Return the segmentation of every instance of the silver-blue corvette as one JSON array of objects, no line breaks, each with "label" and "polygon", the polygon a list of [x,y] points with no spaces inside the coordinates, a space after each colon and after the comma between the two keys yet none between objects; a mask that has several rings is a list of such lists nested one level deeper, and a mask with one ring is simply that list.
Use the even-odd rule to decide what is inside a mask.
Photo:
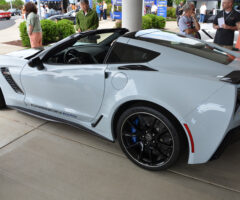
[{"label": "silver-blue corvette", "polygon": [[75,34],[66,38],[43,50],[33,49],[27,49],[0,56],[0,108],[9,107],[46,119],[70,124],[101,136],[111,141],[118,140],[123,151],[129,159],[141,167],[151,170],[166,169],[176,162],[183,149],[188,149],[188,163],[191,164],[207,162],[217,154],[229,133],[240,125],[240,54],[203,41],[171,33],[153,29],[134,32],[129,32],[125,29],[104,29]]}]

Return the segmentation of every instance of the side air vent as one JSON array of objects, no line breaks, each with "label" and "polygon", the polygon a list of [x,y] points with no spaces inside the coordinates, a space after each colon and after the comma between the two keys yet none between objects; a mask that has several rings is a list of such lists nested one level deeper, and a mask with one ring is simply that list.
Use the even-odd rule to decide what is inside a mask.
[{"label": "side air vent", "polygon": [[6,80],[15,92],[19,94],[24,94],[24,93],[21,89],[16,83],[13,79],[8,69],[9,68],[1,68],[1,71]]}]

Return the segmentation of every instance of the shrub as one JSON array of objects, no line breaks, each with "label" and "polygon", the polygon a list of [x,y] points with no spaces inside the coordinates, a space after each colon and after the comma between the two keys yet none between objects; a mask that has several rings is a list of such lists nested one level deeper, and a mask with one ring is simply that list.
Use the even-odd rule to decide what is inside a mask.
[{"label": "shrub", "polygon": [[30,47],[30,40],[27,32],[26,21],[25,21],[21,23],[20,23],[19,27],[21,40],[22,41],[22,45],[25,47]]},{"label": "shrub", "polygon": [[60,40],[66,37],[75,33],[75,31],[74,26],[72,21],[65,19],[58,21],[57,24],[57,32],[58,40]]},{"label": "shrub", "polygon": [[107,16],[110,16],[110,13],[112,8],[112,4],[107,4]]},{"label": "shrub", "polygon": [[56,22],[46,19],[42,20],[41,19],[41,23],[43,38],[43,45],[46,45],[53,42],[56,42],[57,36],[57,27]]},{"label": "shrub", "polygon": [[167,10],[167,17],[172,18],[176,18],[176,8],[172,7],[168,7]]},{"label": "shrub", "polygon": [[172,7],[174,8],[171,8],[171,16],[172,18],[176,18],[176,8]]},{"label": "shrub", "polygon": [[151,17],[150,17],[146,15],[147,16],[143,16],[142,19],[142,29],[147,29],[152,28],[152,21]]},{"label": "shrub", "polygon": [[115,23],[115,28],[122,28],[122,21],[121,20],[117,20]]},{"label": "shrub", "polygon": [[167,7],[167,17],[172,17],[172,8],[171,7]]},{"label": "shrub", "polygon": [[150,17],[152,21],[152,28],[157,28],[157,15],[153,14],[147,14],[146,16]]},{"label": "shrub", "polygon": [[157,26],[153,28],[156,28],[161,29],[165,28],[166,23],[166,19],[165,18],[161,16],[157,16],[155,24]]},{"label": "shrub", "polygon": [[146,16],[150,18],[151,18],[152,24],[150,28],[164,29],[162,28],[164,28],[166,23],[166,19],[164,17],[155,15],[153,14],[147,14]]}]

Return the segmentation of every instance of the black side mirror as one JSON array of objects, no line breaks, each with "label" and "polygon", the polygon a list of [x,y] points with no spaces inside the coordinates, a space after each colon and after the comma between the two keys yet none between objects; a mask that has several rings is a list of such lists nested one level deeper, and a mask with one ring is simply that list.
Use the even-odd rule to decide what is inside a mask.
[{"label": "black side mirror", "polygon": [[32,58],[28,63],[29,66],[33,68],[35,67],[39,70],[43,70],[44,68],[42,61],[39,57],[34,57],[36,58]]}]

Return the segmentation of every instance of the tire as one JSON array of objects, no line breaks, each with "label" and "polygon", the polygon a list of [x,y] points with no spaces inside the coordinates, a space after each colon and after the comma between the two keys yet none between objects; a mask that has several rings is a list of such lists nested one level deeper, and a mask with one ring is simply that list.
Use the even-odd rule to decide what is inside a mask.
[{"label": "tire", "polygon": [[120,146],[122,150],[131,161],[137,165],[145,169],[155,171],[163,170],[168,168],[176,162],[179,157],[180,153],[180,138],[178,133],[171,120],[159,111],[154,109],[150,107],[141,106],[137,106],[128,109],[121,115],[118,121],[117,126],[117,134]]},{"label": "tire", "polygon": [[0,109],[6,108],[6,104],[4,98],[1,88],[0,89]]}]

